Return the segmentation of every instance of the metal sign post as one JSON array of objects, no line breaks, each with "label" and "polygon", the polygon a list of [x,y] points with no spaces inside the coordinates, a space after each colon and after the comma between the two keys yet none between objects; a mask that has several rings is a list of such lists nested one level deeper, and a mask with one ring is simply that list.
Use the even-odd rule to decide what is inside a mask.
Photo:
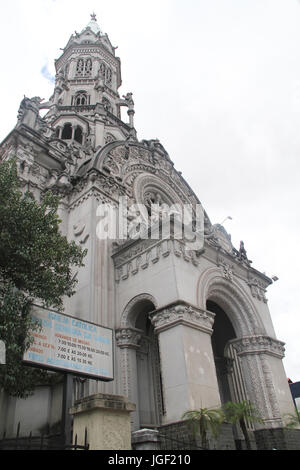
[{"label": "metal sign post", "polygon": [[72,444],[72,438],[71,434],[72,430],[72,418],[70,414],[69,415],[69,410],[72,406],[73,382],[73,375],[66,373],[64,376],[63,392],[62,409],[62,416],[61,431],[64,441],[64,446],[68,446]]}]

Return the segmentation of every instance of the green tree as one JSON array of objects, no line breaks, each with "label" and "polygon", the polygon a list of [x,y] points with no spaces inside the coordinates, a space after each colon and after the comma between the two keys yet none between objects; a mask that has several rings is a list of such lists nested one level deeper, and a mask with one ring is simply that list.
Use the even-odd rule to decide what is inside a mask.
[{"label": "green tree", "polygon": [[224,420],[224,415],[222,409],[202,408],[197,410],[189,410],[183,414],[182,418],[187,420],[191,426],[193,430],[194,434],[200,433],[201,445],[203,449],[209,449],[208,434],[210,433],[217,439],[221,425]]},{"label": "green tree", "polygon": [[234,425],[239,424],[245,439],[246,447],[249,450],[251,450],[251,445],[246,423],[264,423],[257,411],[249,401],[246,400],[241,402],[227,402],[223,407],[225,415],[227,421]]},{"label": "green tree", "polygon": [[29,347],[31,340],[29,331],[38,327],[31,320],[29,315],[30,307],[33,301],[38,302],[47,307],[63,310],[63,296],[70,296],[74,294],[76,280],[72,269],[83,266],[83,259],[86,253],[74,242],[70,242],[60,233],[59,226],[61,222],[57,214],[59,198],[50,192],[45,193],[39,204],[28,191],[24,195],[21,190],[15,161],[11,161],[0,164],[0,339],[6,343],[6,365],[0,366],[0,384],[9,394],[21,397],[27,396],[32,390],[34,386],[34,377],[44,375],[44,373],[22,365],[23,352]]}]

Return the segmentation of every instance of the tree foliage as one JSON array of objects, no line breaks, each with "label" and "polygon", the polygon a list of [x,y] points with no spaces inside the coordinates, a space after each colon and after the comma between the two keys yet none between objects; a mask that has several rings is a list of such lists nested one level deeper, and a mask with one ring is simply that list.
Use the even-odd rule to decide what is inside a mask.
[{"label": "tree foliage", "polygon": [[16,162],[3,162],[0,166],[0,338],[6,343],[6,365],[0,367],[0,385],[12,395],[23,397],[29,394],[34,384],[33,376],[44,374],[22,365],[21,361],[24,351],[30,346],[30,338],[29,331],[38,327],[31,322],[29,312],[32,301],[63,311],[63,295],[71,296],[75,291],[76,280],[72,269],[83,266],[83,259],[86,253],[73,242],[68,242],[67,238],[61,234],[59,228],[60,220],[57,214],[59,198],[50,192],[45,193],[41,203],[37,203],[29,192],[22,193],[17,173]]},{"label": "tree foliage", "polygon": [[234,425],[239,425],[242,431],[244,436],[247,449],[250,450],[251,446],[249,435],[247,428],[247,423],[259,423],[263,424],[263,421],[260,415],[250,401],[245,400],[241,402],[227,402],[223,407],[225,415],[227,421]]},{"label": "tree foliage", "polygon": [[207,449],[209,444],[208,441],[208,433],[211,433],[216,439],[218,436],[220,427],[224,419],[223,411],[220,409],[205,408],[201,408],[198,410],[190,410],[184,413],[183,418],[189,422],[192,427],[195,434],[198,432],[200,433],[201,445],[203,449]]},{"label": "tree foliage", "polygon": [[250,439],[247,428],[247,423],[259,423],[263,424],[263,421],[259,414],[251,402],[246,400],[241,402],[226,402],[222,408],[201,408],[197,410],[190,410],[185,412],[182,418],[187,420],[192,426],[194,434],[200,433],[201,444],[204,449],[208,449],[208,434],[211,433],[216,439],[219,435],[220,427],[223,422],[228,422],[235,426],[238,425],[240,426],[244,436],[247,450],[251,449]]}]

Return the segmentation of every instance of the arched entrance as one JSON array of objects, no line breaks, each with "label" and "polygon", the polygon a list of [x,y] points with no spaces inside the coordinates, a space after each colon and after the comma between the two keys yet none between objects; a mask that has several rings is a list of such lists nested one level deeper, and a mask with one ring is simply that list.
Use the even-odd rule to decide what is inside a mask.
[{"label": "arched entrance", "polygon": [[[141,311],[137,318],[135,327],[141,331],[140,347],[136,350],[137,372],[137,376],[139,412],[140,427],[145,427],[160,424],[161,420],[162,410],[161,375],[160,369],[159,348],[157,338],[154,334],[154,330],[148,316],[149,311]],[[150,311],[155,309],[152,307]]]},{"label": "arched entrance", "polygon": [[123,313],[121,320],[122,328],[118,330],[117,339],[117,344],[121,348],[122,360],[125,366],[122,368],[124,388],[123,393],[127,394],[131,400],[136,404],[136,411],[133,418],[133,430],[157,425],[161,423],[163,411],[163,402],[158,341],[148,314],[156,309],[156,304],[154,299],[149,295],[145,294],[138,296],[130,301]]},{"label": "arched entrance", "polygon": [[215,318],[213,328],[213,333],[211,338],[220,397],[221,403],[224,404],[229,401],[241,402],[248,399],[240,361],[236,350],[233,345],[234,340],[238,337],[230,319],[224,309],[213,300],[208,300],[206,304],[208,310],[215,314]]},{"label": "arched entrance", "polygon": [[[224,310],[214,301],[208,300],[206,304],[208,310],[215,314],[213,329],[213,333],[211,337],[212,347],[215,365],[221,405],[231,402],[241,402],[247,399],[246,389],[244,383],[242,370],[239,358],[235,349],[232,343],[237,337],[235,330],[229,318]],[[234,426],[233,431],[237,447],[240,448],[243,437],[239,426]],[[247,422],[247,426],[248,430],[253,431],[254,429],[251,423]]]},{"label": "arched entrance", "polygon": [[211,338],[215,364],[221,402],[222,404],[233,400],[231,386],[229,378],[232,368],[232,359],[226,355],[228,342],[232,339],[236,338],[236,334],[232,325],[228,317],[222,308],[217,304],[211,300],[207,300],[207,309],[215,314],[215,318],[213,328],[213,333]]}]

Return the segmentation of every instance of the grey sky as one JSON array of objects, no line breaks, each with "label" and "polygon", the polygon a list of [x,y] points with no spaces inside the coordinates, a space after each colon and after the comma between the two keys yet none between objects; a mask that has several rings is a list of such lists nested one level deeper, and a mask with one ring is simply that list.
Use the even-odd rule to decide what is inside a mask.
[{"label": "grey sky", "polygon": [[95,11],[100,28],[108,34],[121,59],[123,84],[119,94],[132,90],[136,108],[135,123],[139,139],[158,138],[169,153],[172,160],[199,197],[213,223],[221,222],[229,214],[234,220],[224,223],[236,247],[243,239],[253,266],[270,276],[276,274],[280,280],[269,288],[267,295],[277,337],[286,343],[286,357],[284,361],[287,375],[294,380],[300,380],[299,341],[300,326],[299,251],[298,247],[300,228],[299,214],[300,198],[299,181],[300,125],[300,3],[296,0],[140,0],[115,0],[111,2],[67,0],[12,0],[2,4],[0,36],[2,43],[2,83],[0,140],[15,126],[19,103],[23,96],[40,96],[46,99],[53,93],[49,77],[54,75],[54,59],[58,58],[72,33],[83,28],[90,21],[90,13]]}]

